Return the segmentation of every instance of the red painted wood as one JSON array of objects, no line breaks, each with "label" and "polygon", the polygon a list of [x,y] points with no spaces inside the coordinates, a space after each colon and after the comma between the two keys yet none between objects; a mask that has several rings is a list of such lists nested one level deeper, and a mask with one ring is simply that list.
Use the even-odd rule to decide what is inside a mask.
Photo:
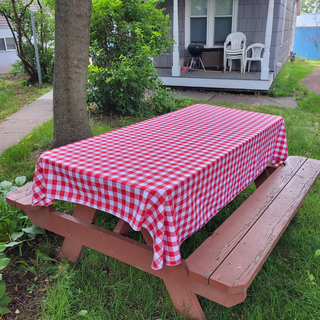
[{"label": "red painted wood", "polygon": [[120,219],[119,220],[113,232],[120,234],[124,236],[127,236],[131,229],[131,226],[126,222]]},{"label": "red painted wood", "polygon": [[208,283],[211,276],[214,272],[253,225],[255,222],[264,212],[273,201],[288,182],[296,173],[306,160],[306,158],[298,157],[289,157],[286,163],[287,165],[276,170],[268,180],[267,180],[215,231],[211,237],[210,237],[199,246],[194,253],[189,256],[186,262],[188,273],[191,278],[202,283]]},{"label": "red painted wood", "polygon": [[267,180],[270,176],[277,168],[275,167],[267,167],[255,180],[254,182],[256,186],[256,188],[259,188],[262,184],[263,182]]},{"label": "red painted wood", "polygon": [[199,319],[204,320],[206,319],[205,315],[195,294],[192,292],[174,283],[164,280],[165,285],[167,289],[173,303],[175,307],[180,313],[184,315],[189,319]]},{"label": "red painted wood", "polygon": [[32,211],[26,212],[32,222],[44,228],[103,253],[107,255],[143,270],[160,278],[176,284],[190,291],[205,297],[227,307],[230,307],[239,303],[243,302],[246,296],[246,292],[235,294],[224,293],[209,286],[195,281],[189,278],[186,272],[184,260],[180,265],[172,267],[164,265],[162,269],[156,271],[151,268],[153,253],[152,247],[133,240],[100,227],[88,223],[63,213],[43,207],[37,211]]},{"label": "red painted wood", "polygon": [[223,262],[210,278],[209,285],[225,292],[234,293],[239,293],[247,290],[252,281],[281,236],[317,179],[320,174],[320,161],[311,159],[308,159],[277,197],[273,203],[269,206],[261,217],[239,243],[229,256]]},{"label": "red painted wood", "polygon": [[153,246],[153,240],[151,236],[148,231],[144,228],[142,228],[141,231],[143,237],[147,245],[152,246]]},{"label": "red painted wood", "polygon": [[[78,261],[81,257],[85,246],[80,243],[77,242],[70,239],[66,238],[62,244],[60,258],[62,259],[67,258],[70,262],[74,263]],[[89,223],[94,223],[96,219],[98,214],[98,210],[83,205],[77,204],[74,210],[73,217],[78,218]]]},{"label": "red painted wood", "polygon": [[33,207],[31,206],[32,200],[32,183],[30,183],[17,189],[15,189],[9,192],[6,197],[7,202],[11,205],[19,208],[23,210],[37,210],[40,208],[38,207]]}]

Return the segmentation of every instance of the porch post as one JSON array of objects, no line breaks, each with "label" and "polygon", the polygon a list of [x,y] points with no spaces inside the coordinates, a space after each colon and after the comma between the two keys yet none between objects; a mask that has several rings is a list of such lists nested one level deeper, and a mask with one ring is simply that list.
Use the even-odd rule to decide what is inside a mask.
[{"label": "porch post", "polygon": [[272,34],[273,19],[274,13],[273,15],[274,9],[274,0],[269,0],[268,10],[266,27],[265,40],[265,46],[264,51],[263,60],[260,79],[263,80],[268,80],[269,76],[269,69],[270,53],[270,49]]},{"label": "porch post", "polygon": [[178,0],[173,0],[173,39],[175,43],[173,46],[173,59],[172,72],[172,76],[180,76],[179,56],[179,36],[178,17]]}]

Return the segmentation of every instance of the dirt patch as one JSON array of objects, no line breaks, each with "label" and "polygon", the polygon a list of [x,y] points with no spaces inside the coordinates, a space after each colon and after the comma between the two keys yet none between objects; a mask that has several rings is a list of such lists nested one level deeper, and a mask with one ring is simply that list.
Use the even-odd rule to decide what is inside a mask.
[{"label": "dirt patch", "polygon": [[317,68],[312,74],[305,78],[304,83],[305,86],[310,90],[320,95],[320,68]]},{"label": "dirt patch", "polygon": [[2,320],[34,319],[40,319],[42,301],[46,294],[47,286],[51,284],[53,280],[50,278],[48,273],[45,274],[41,268],[37,267],[37,259],[35,254],[35,250],[44,243],[50,244],[50,257],[57,260],[58,259],[59,251],[63,238],[57,235],[47,231],[46,237],[40,237],[32,240],[28,243],[24,242],[21,247],[21,252],[18,246],[13,247],[12,249],[7,251],[7,255],[11,260],[7,267],[2,272],[3,278],[6,284],[6,295],[13,298],[11,302],[5,306],[11,310],[10,314],[3,315]]}]

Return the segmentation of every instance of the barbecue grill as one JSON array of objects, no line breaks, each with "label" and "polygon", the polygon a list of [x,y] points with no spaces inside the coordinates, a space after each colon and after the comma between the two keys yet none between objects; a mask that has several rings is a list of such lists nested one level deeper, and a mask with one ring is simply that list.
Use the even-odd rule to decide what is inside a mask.
[{"label": "barbecue grill", "polygon": [[188,47],[189,54],[192,56],[191,62],[188,71],[190,74],[192,71],[192,69],[198,69],[198,64],[200,63],[204,71],[206,72],[205,68],[202,61],[201,56],[204,51],[205,50],[203,45],[198,43],[190,43]]}]

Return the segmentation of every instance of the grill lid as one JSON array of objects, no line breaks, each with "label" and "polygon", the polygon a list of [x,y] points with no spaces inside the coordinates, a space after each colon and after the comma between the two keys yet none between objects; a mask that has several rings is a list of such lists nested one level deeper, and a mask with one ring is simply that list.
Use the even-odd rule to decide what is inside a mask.
[{"label": "grill lid", "polygon": [[203,44],[195,43],[190,43],[188,47],[188,52],[189,50],[190,55],[195,56],[193,57],[200,56],[204,51],[204,46]]}]

